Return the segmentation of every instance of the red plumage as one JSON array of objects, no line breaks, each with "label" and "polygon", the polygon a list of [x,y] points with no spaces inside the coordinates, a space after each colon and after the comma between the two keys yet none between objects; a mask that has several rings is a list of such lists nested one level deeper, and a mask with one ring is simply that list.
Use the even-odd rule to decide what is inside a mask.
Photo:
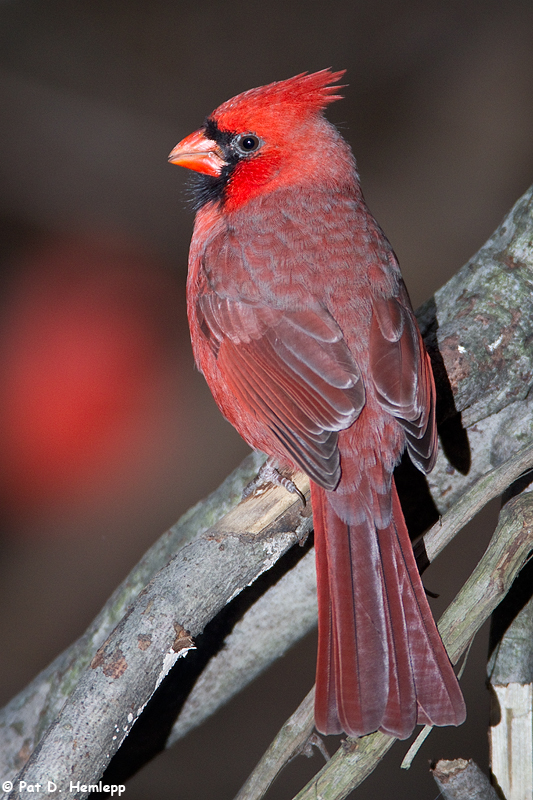
[{"label": "red plumage", "polygon": [[431,368],[392,248],[365,205],[351,149],[321,111],[339,97],[333,85],[344,73],[323,70],[245,92],[218,107],[199,130],[182,141],[170,154],[170,160],[197,171],[197,213],[189,260],[188,313],[195,358],[221,410],[248,443],[272,456],[279,464],[301,467],[311,478],[318,580],[319,626],[315,714],[316,727],[323,733],[366,734],[378,729],[401,738],[409,737],[416,723],[458,725],[466,718],[463,697],[432,617],[416,565],[392,475],[406,445],[416,466],[428,472],[436,457],[435,392]]}]

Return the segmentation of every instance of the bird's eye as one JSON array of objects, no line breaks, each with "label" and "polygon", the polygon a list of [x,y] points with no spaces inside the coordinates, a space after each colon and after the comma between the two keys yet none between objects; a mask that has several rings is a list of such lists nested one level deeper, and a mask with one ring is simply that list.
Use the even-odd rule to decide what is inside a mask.
[{"label": "bird's eye", "polygon": [[244,155],[250,154],[258,150],[262,143],[262,142],[257,135],[247,133],[238,135],[234,141],[235,148],[239,154]]}]

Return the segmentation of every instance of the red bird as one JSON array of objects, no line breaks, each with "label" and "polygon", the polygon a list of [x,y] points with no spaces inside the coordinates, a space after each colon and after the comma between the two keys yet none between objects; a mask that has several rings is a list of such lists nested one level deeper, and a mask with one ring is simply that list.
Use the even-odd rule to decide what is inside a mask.
[{"label": "red bird", "polygon": [[393,470],[406,446],[415,466],[429,472],[436,457],[435,391],[431,368],[393,250],[363,200],[354,158],[348,145],[322,112],[328,104],[340,98],[334,85],[345,74],[326,69],[244,92],[219,106],[197,131],[178,143],[168,160],[196,171],[197,211],[189,258],[188,313],[195,359],[224,415],[252,447],[266,452],[278,465],[302,468],[310,478],[315,535],[319,615],[315,721],[318,731],[359,736],[379,730],[400,738],[409,737],[416,724],[457,725],[465,720],[464,698],[433,620],[419,575],[393,479]]}]

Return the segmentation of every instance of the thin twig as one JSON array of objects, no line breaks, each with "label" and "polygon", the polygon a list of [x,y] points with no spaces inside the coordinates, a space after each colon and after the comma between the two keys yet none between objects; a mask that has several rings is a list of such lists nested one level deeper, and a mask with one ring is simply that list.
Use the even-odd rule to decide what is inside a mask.
[{"label": "thin twig", "polygon": [[502,494],[508,486],[516,480],[525,472],[533,467],[533,444],[522,449],[515,455],[499,466],[480,478],[424,536],[423,540],[428,562],[433,562],[437,556],[450,542],[461,529],[491,500]]},{"label": "thin twig", "polygon": [[296,710],[286,722],[263,756],[261,760],[239,792],[234,800],[255,800],[264,796],[269,787],[275,778],[292,758],[300,752],[311,735],[314,728],[314,686]]}]

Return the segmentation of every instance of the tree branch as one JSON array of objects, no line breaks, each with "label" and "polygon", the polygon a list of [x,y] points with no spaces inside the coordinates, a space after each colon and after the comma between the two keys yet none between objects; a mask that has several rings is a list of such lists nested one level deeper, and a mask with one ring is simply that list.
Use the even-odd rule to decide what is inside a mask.
[{"label": "tree branch", "polygon": [[161,536],[116,590],[82,637],[60,655],[0,711],[0,776],[11,777],[20,770],[48,727],[57,716],[83,672],[102,643],[124,616],[129,606],[152,578],[183,546],[205,531],[240,501],[244,487],[254,477],[266,457],[253,452],[210,496],[187,511],[176,524]]},{"label": "tree branch", "polygon": [[498,795],[495,790],[490,784],[487,777],[472,760],[457,759],[453,761],[440,760],[431,771],[444,800],[498,800]]},{"label": "tree branch", "polygon": [[[62,792],[68,792],[72,779],[85,785],[95,782],[95,776],[100,776],[142,712],[148,701],[178,658],[194,647],[193,639],[230,600],[274,564],[283,553],[309,531],[312,517],[300,515],[301,501],[296,501],[283,488],[277,487],[266,494],[257,494],[243,501],[207,531],[186,546],[152,579],[96,654],[80,678],[73,692],[18,776],[16,787],[7,797],[16,798],[26,795],[18,786],[20,779],[30,784],[53,780]],[[292,477],[301,491],[309,493],[308,478],[299,473]],[[85,798],[89,792],[76,792],[76,797]],[[205,592],[206,575],[209,575],[209,591]]]}]

